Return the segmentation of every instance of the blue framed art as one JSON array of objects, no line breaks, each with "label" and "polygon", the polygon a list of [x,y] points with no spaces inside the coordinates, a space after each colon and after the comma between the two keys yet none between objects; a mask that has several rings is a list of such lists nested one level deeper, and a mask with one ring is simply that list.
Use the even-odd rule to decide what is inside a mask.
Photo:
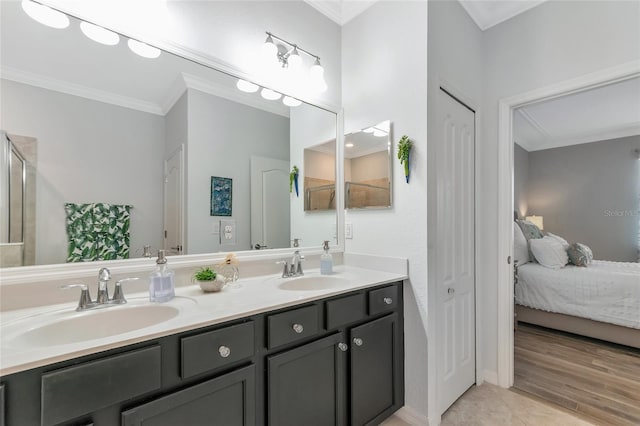
[{"label": "blue framed art", "polygon": [[214,177],[212,175],[211,180],[210,216],[232,216],[232,178]]}]

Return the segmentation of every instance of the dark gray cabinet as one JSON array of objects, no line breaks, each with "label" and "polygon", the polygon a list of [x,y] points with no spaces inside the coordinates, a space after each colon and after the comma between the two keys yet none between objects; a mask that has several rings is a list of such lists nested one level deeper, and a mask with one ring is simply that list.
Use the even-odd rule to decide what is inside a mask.
[{"label": "dark gray cabinet", "polygon": [[287,426],[321,426],[346,425],[346,402],[345,398],[346,384],[346,353],[339,349],[338,345],[345,342],[343,333],[338,333],[277,355],[269,356],[267,361],[268,381],[268,420],[270,425]]},{"label": "dark gray cabinet", "polygon": [[350,357],[351,389],[350,393],[351,405],[351,424],[355,425],[376,424],[394,412],[402,398],[403,373],[400,342],[400,333],[397,314],[392,314],[351,329],[350,334],[351,350]]},{"label": "dark gray cabinet", "polygon": [[402,283],[393,283],[356,291],[159,338],[36,368],[0,378],[0,426],[84,425],[107,426],[215,425],[306,426],[342,425],[357,426],[378,424],[404,404]]},{"label": "dark gray cabinet", "polygon": [[187,425],[191,426],[208,425],[233,426],[250,426],[255,424],[255,367],[251,365],[197,385],[193,386],[126,411],[122,413],[122,426],[166,426]]}]

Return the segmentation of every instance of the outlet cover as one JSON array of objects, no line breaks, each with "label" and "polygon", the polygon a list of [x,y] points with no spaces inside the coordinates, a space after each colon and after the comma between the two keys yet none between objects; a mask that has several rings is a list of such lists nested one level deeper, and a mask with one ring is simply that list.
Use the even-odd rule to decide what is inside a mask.
[{"label": "outlet cover", "polygon": [[236,245],[237,241],[236,234],[236,220],[220,220],[219,224],[220,244],[221,246],[228,245]]}]

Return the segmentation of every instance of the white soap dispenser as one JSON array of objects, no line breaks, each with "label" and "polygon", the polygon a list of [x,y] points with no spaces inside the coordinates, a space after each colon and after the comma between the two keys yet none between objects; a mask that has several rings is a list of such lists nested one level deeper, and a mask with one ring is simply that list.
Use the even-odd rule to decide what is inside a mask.
[{"label": "white soap dispenser", "polygon": [[329,241],[325,240],[323,244],[324,253],[320,256],[320,273],[323,275],[327,275],[332,274],[333,261],[332,256],[329,252]]},{"label": "white soap dispenser", "polygon": [[156,261],[157,265],[157,269],[149,277],[150,282],[149,287],[149,297],[151,302],[167,302],[175,296],[174,272],[167,267],[167,260],[165,256],[165,250],[158,250],[158,257]]}]

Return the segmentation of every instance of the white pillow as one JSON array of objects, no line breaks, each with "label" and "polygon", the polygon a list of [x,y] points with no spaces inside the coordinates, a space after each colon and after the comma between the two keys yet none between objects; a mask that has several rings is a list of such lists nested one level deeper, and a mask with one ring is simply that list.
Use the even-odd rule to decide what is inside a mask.
[{"label": "white pillow", "polygon": [[552,232],[547,232],[546,235],[547,236],[552,238],[562,244],[565,249],[565,250],[569,248],[570,244],[563,238],[557,235],[550,233]]},{"label": "white pillow", "polygon": [[517,260],[519,265],[522,265],[530,262],[529,251],[526,239],[519,225],[515,222],[513,223],[514,243],[514,260]]},{"label": "white pillow", "polygon": [[553,269],[559,269],[565,266],[568,262],[568,256],[566,251],[562,244],[552,237],[546,236],[540,239],[533,239],[529,240],[529,243],[532,253],[537,261],[544,266]]}]

